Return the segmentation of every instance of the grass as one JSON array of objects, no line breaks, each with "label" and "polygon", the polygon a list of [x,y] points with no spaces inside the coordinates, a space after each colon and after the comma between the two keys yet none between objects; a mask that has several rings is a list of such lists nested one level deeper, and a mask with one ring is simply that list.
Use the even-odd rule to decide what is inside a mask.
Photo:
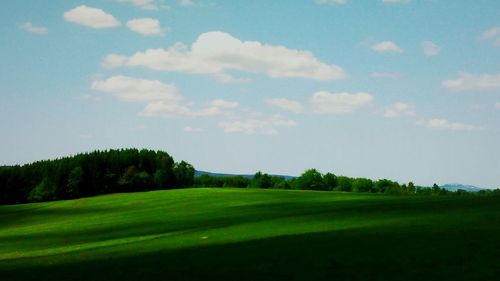
[{"label": "grass", "polygon": [[210,189],[200,188],[110,195],[68,201],[6,206],[0,206],[0,275],[3,280],[308,280],[500,280],[500,197],[404,197],[349,193],[241,189]]}]

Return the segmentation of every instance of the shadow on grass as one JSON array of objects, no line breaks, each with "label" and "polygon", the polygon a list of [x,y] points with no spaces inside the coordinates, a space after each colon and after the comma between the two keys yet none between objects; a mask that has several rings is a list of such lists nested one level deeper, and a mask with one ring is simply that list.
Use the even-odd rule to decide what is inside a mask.
[{"label": "shadow on grass", "polygon": [[102,259],[83,258],[76,261],[69,254],[67,263],[51,264],[43,259],[31,261],[20,266],[3,266],[2,280],[198,280],[393,280],[497,280],[500,273],[499,243],[497,239],[499,232],[489,233],[485,231],[458,230],[448,229],[445,234],[438,236],[414,229],[373,227],[368,228],[284,236],[266,239],[169,251],[159,250],[153,253],[129,253],[129,256],[116,256],[110,255]]},{"label": "shadow on grass", "polygon": [[[376,222],[391,219],[409,220],[413,218],[424,218],[434,214],[441,215],[448,213],[460,216],[497,207],[499,200],[491,200],[485,197],[478,200],[466,199],[462,200],[436,199],[435,200],[401,197],[375,201],[365,200],[359,200],[328,202],[285,202],[254,204],[239,206],[221,207],[204,210],[202,205],[198,211],[188,216],[167,216],[162,220],[148,220],[147,215],[139,221],[134,221],[123,218],[123,224],[108,225],[104,224],[86,229],[77,229],[69,227],[54,230],[55,232],[38,232],[23,234],[4,235],[0,243],[0,248],[22,251],[27,250],[41,250],[52,247],[62,247],[66,245],[82,244],[115,239],[183,232],[203,231],[269,220],[274,220],[292,218],[310,218],[319,222],[355,223],[362,220]],[[79,215],[106,213],[124,209],[118,206],[113,208],[77,208],[39,209],[33,213],[23,212],[11,214],[11,218],[47,221],[54,221],[63,216],[74,216],[77,223]],[[434,231],[440,230],[437,226]]]}]

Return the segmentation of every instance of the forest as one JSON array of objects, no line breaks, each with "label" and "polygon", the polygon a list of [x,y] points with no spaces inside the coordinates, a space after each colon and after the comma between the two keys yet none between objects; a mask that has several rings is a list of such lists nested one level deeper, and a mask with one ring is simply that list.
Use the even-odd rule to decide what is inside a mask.
[{"label": "forest", "polygon": [[323,174],[314,169],[309,169],[297,178],[288,178],[257,172],[253,177],[237,176],[214,176],[205,174],[195,177],[195,168],[190,164],[184,161],[176,162],[167,152],[142,149],[114,149],[103,151],[96,151],[53,160],[39,161],[25,165],[7,166],[0,166],[0,204],[13,204],[31,202],[37,202],[78,198],[110,193],[143,191],[192,187],[219,187],[304,190],[381,193],[399,195],[453,195],[458,196],[500,194],[500,189],[492,190],[485,190],[475,193],[459,190],[454,192],[441,188],[435,184],[431,187],[416,186],[411,182],[403,184],[387,179],[372,180],[365,178],[352,178],[329,173]]}]

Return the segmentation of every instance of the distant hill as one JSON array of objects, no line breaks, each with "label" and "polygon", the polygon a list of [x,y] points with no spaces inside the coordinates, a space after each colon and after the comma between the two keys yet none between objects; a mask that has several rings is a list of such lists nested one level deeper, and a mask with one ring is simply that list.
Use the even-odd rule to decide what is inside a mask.
[{"label": "distant hill", "polygon": [[444,184],[446,185],[441,185],[440,187],[450,191],[456,191],[459,189],[464,190],[470,192],[477,192],[483,190],[483,189],[472,185],[454,184]]},{"label": "distant hill", "polygon": [[[200,171],[196,170],[195,173],[195,177],[202,175],[209,175],[215,177],[225,177],[242,176],[249,179],[251,179],[255,176],[252,174],[232,174],[220,173],[216,173],[204,171]],[[295,178],[294,176],[282,175],[275,175],[271,174],[271,176],[277,176],[282,177],[286,179],[290,179]]]}]

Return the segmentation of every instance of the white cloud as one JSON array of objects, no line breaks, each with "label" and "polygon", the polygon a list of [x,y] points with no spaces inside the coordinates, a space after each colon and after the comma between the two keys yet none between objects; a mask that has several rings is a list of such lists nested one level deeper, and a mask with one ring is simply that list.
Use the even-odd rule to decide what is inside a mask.
[{"label": "white cloud", "polygon": [[160,25],[160,21],[156,19],[150,18],[141,18],[137,19],[133,19],[128,21],[126,25],[130,30],[138,33],[144,36],[161,36],[165,34],[166,33],[166,29],[162,29]]},{"label": "white cloud", "polygon": [[389,118],[404,117],[412,117],[416,115],[415,105],[406,104],[406,103],[397,102],[385,108],[384,115],[384,116]]},{"label": "white cloud", "polygon": [[44,35],[48,34],[48,29],[47,27],[39,26],[35,26],[30,22],[26,22],[20,25],[19,26],[19,27],[27,32],[38,35]]},{"label": "white cloud", "polygon": [[240,107],[240,104],[237,102],[224,100],[222,99],[215,99],[210,102],[209,105],[197,111],[192,111],[191,114],[194,117],[199,117],[220,116],[228,116],[232,114],[234,110]]},{"label": "white cloud", "polygon": [[146,103],[145,107],[141,115],[146,116],[170,116],[193,117],[227,116],[231,115],[232,111],[241,106],[236,102],[219,99],[212,100],[208,105],[198,109],[194,108],[191,104],[187,103],[174,84],[168,84],[155,80],[148,80],[125,76],[113,76],[105,80],[97,80],[93,82],[91,88],[96,91],[110,93],[120,101],[131,102]]},{"label": "white cloud", "polygon": [[375,44],[370,48],[374,51],[384,53],[399,53],[403,52],[403,49],[402,49],[393,42],[391,41],[384,41]]},{"label": "white cloud", "polygon": [[191,0],[180,0],[179,2],[181,6],[187,7],[189,6],[193,6],[194,4],[195,3]]},{"label": "white cloud", "polygon": [[291,100],[284,98],[273,98],[275,99],[270,99],[266,101],[268,104],[282,109],[290,111],[295,113],[299,113],[303,112],[304,109],[301,103],[296,101]]},{"label": "white cloud", "polygon": [[145,102],[160,101],[173,104],[179,103],[182,99],[182,97],[174,84],[166,84],[156,80],[148,80],[125,76],[113,76],[105,80],[98,80],[93,82],[91,88],[96,91],[104,92],[113,94],[119,100],[127,102]]},{"label": "white cloud", "polygon": [[167,49],[149,49],[143,52],[139,52],[129,57],[112,54],[104,58],[103,65],[113,66],[144,67],[156,70],[188,73],[193,74],[228,75],[227,71],[242,71],[254,73],[263,73],[273,78],[305,78],[319,80],[334,80],[346,78],[346,74],[341,67],[321,62],[309,52],[290,49],[283,46],[268,45],[253,41],[242,41],[224,32],[215,31],[201,34],[188,51],[186,46],[179,42]]},{"label": "white cloud", "polygon": [[431,119],[429,120],[420,120],[416,122],[417,125],[425,127],[430,129],[443,130],[466,131],[472,131],[481,130],[485,127],[468,124],[456,122],[451,122],[445,119]]},{"label": "white cloud", "polygon": [[263,116],[252,116],[248,118],[240,120],[232,121],[228,121],[220,122],[219,125],[225,131],[223,132],[232,133],[257,134],[273,135],[278,133],[278,129],[282,127],[292,127],[297,125],[293,120],[290,120],[278,115],[274,115],[269,117]]},{"label": "white cloud", "polygon": [[119,0],[117,1],[130,3],[133,5],[142,9],[147,10],[153,11],[159,9],[159,7],[155,0]]},{"label": "white cloud", "polygon": [[369,94],[365,93],[331,93],[324,91],[321,91],[314,93],[310,100],[315,112],[322,114],[347,114],[355,111],[369,104],[373,101],[373,97]]},{"label": "white cloud", "polygon": [[193,127],[187,126],[183,128],[183,131],[187,133],[199,133],[204,132],[204,129],[195,127]]},{"label": "white cloud", "polygon": [[110,14],[107,13],[100,9],[96,8],[88,7],[84,5],[81,5],[65,12],[64,15],[64,19],[69,22],[77,23],[78,24],[96,29],[111,28],[116,27],[122,24]]},{"label": "white cloud", "polygon": [[113,54],[106,56],[106,58],[102,61],[101,65],[106,68],[113,68],[118,67],[126,63],[127,62],[127,58],[126,57],[114,54]]},{"label": "white cloud", "polygon": [[388,79],[398,79],[401,77],[401,73],[397,72],[374,72],[370,74],[371,77],[377,79],[387,78]]},{"label": "white cloud", "polygon": [[500,109],[500,102],[496,102],[495,107],[496,109]]},{"label": "white cloud", "polygon": [[347,3],[348,0],[315,0],[316,3],[320,5],[330,5],[339,4],[343,4]]},{"label": "white cloud", "polygon": [[485,31],[480,35],[480,39],[483,40],[491,42],[494,46],[500,46],[500,26],[498,27],[493,27]]},{"label": "white cloud", "polygon": [[423,41],[422,43],[422,47],[423,51],[426,56],[433,56],[438,55],[441,49],[439,46],[434,43],[430,41]]},{"label": "white cloud", "polygon": [[392,4],[405,4],[410,2],[410,0],[382,0],[383,3]]},{"label": "white cloud", "polygon": [[491,91],[500,89],[500,74],[471,74],[463,72],[459,72],[457,79],[446,80],[441,83],[446,88],[453,91]]}]

